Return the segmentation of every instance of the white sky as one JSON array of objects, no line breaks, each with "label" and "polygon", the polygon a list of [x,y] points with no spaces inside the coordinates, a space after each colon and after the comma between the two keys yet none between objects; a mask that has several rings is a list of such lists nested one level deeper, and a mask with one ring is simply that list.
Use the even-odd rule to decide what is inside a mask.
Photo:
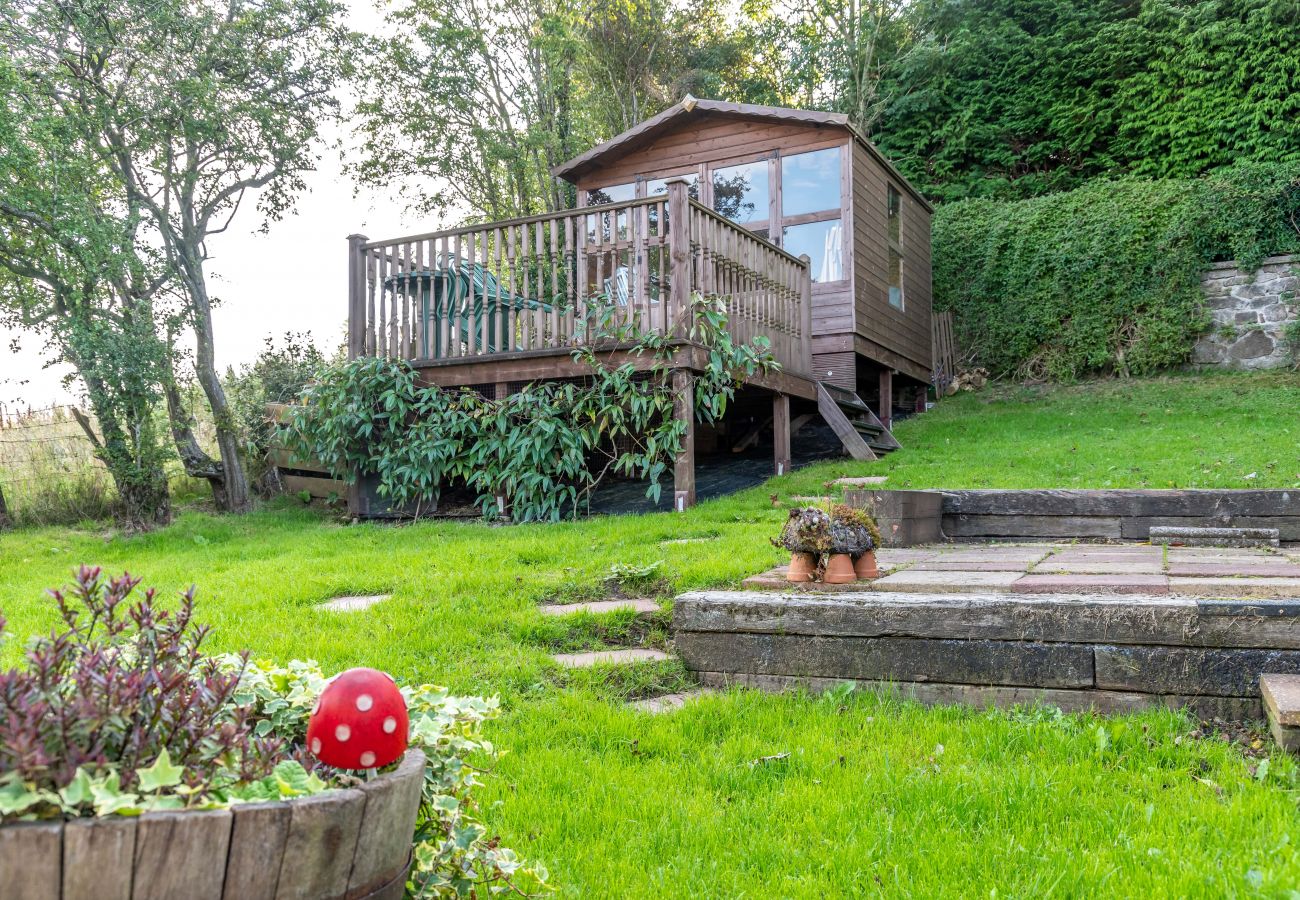
[{"label": "white sky", "polygon": [[[258,231],[262,223],[253,203],[246,201],[229,231],[210,241],[208,266],[209,292],[222,301],[214,312],[215,347],[219,371],[253,360],[261,349],[266,336],[308,331],[323,350],[331,350],[343,341],[346,324],[346,235],[359,231],[374,239],[437,229],[443,222],[411,221],[396,202],[382,193],[364,192],[354,197],[354,183],[343,175],[337,152],[325,149],[317,171],[307,176],[308,192],[300,196],[294,213],[271,226],[267,234]],[[75,395],[60,385],[68,367],[44,368],[48,355],[39,336],[0,329],[0,404],[38,407],[76,401]],[[379,31],[381,17],[367,0],[350,0],[352,27],[368,31]],[[7,351],[11,338],[19,337],[21,349],[16,355]]]}]

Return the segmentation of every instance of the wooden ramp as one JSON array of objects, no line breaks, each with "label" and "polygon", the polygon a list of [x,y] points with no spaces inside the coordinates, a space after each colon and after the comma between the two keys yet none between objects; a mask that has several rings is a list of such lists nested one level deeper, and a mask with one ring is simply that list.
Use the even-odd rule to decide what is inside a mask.
[{"label": "wooden ramp", "polygon": [[837,435],[852,459],[867,461],[875,460],[888,453],[900,448],[900,444],[867,405],[855,392],[819,381],[817,386],[818,412]]}]

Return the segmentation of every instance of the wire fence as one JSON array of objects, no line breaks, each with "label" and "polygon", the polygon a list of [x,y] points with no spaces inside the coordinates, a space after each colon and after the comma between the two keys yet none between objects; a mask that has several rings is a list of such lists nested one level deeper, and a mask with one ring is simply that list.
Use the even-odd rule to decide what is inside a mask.
[{"label": "wire fence", "polygon": [[2,404],[0,408],[0,485],[10,514],[16,523],[35,525],[65,524],[106,517],[111,514],[115,493],[107,470],[94,454],[94,448],[74,413],[74,407],[63,405],[36,407]]}]

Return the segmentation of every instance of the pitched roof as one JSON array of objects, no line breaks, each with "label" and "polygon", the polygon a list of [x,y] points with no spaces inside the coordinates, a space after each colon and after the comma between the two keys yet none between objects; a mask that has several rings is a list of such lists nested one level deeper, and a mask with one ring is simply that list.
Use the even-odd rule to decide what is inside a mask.
[{"label": "pitched roof", "polygon": [[846,114],[700,99],[687,95],[684,99],[655,116],[644,121],[552,169],[554,175],[572,181],[589,170],[652,142],[662,134],[697,116],[720,113],[756,120],[842,129],[851,135],[928,209],[931,205],[897,170],[889,160],[857,129],[851,124]]}]

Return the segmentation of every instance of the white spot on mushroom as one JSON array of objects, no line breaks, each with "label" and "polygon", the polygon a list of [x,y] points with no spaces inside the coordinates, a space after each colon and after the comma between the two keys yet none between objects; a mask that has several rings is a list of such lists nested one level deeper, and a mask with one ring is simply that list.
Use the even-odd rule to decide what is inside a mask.
[{"label": "white spot on mushroom", "polygon": [[312,753],[315,755],[320,753],[321,749],[321,742],[318,737],[312,739],[310,748]]},{"label": "white spot on mushroom", "polygon": [[366,768],[370,768],[374,766],[376,759],[375,753],[370,751],[366,751],[361,754],[359,759],[361,767]]},{"label": "white spot on mushroom", "polygon": [[340,742],[345,742],[349,740],[351,733],[350,727],[345,724],[339,724],[335,730],[335,737]]},{"label": "white spot on mushroom", "polygon": [[373,705],[373,698],[368,694],[360,694],[356,699],[355,703],[358,710],[362,712],[365,712],[371,709]]},{"label": "white spot on mushroom", "polygon": [[394,716],[389,716],[384,719],[382,727],[384,732],[390,734],[394,733],[397,727],[397,722]]}]

